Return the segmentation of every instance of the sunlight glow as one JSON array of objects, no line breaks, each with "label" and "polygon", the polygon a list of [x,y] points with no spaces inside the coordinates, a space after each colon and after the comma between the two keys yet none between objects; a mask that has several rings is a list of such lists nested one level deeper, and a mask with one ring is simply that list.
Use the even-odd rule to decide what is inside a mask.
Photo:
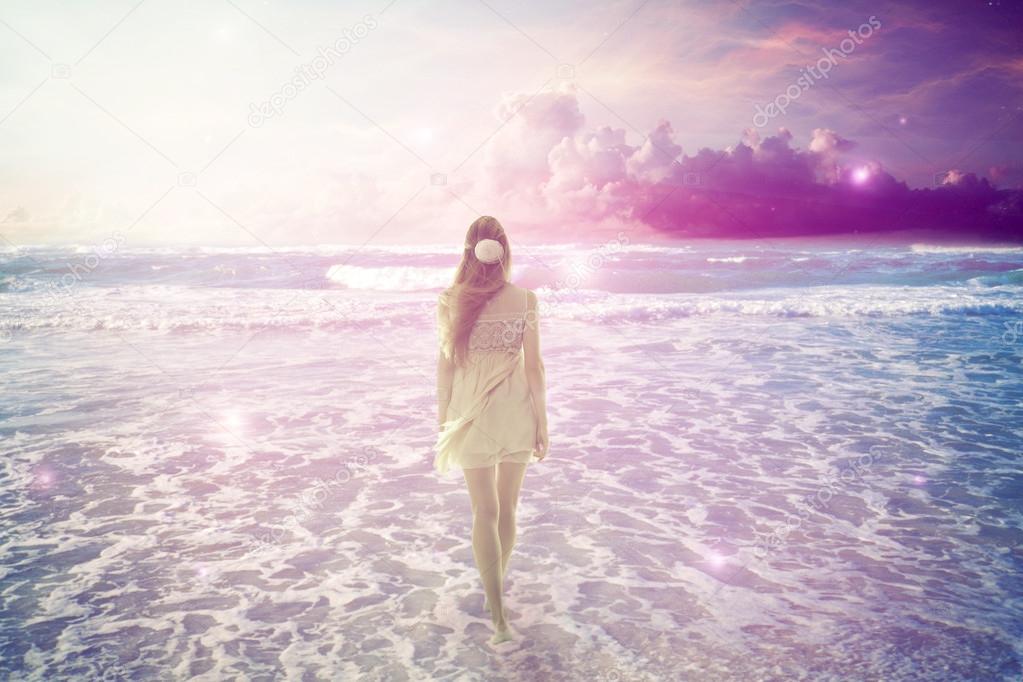
[{"label": "sunlight glow", "polygon": [[713,567],[718,568],[725,565],[727,559],[722,555],[716,552],[712,552],[708,555],[707,560]]},{"label": "sunlight glow", "polygon": [[434,134],[431,128],[425,127],[427,128],[421,128],[415,132],[415,136],[418,142],[422,144],[430,144],[433,140]]},{"label": "sunlight glow", "polygon": [[56,481],[56,474],[52,469],[42,466],[35,470],[32,483],[32,487],[38,489],[48,489],[54,485]]}]

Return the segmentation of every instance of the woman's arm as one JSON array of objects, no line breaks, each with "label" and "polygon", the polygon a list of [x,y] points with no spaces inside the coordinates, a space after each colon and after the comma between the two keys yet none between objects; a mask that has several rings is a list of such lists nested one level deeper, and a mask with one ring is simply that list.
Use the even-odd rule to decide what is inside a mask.
[{"label": "woman's arm", "polygon": [[443,342],[446,334],[446,327],[448,323],[448,315],[445,300],[442,294],[438,302],[437,316],[438,328],[438,338],[441,345],[438,358],[437,384],[438,416],[439,427],[442,428],[446,418],[447,408],[451,397],[454,368],[452,361],[444,354]]},{"label": "woman's arm", "polygon": [[438,366],[437,392],[438,402],[438,422],[440,428],[446,420],[447,408],[451,398],[453,374],[453,365],[444,355],[442,350],[439,355]]},{"label": "woman's arm", "polygon": [[538,304],[534,292],[527,290],[527,314],[523,340],[525,372],[531,395],[538,426],[537,443],[537,448],[540,452],[539,459],[545,456],[548,445],[547,434],[547,422],[545,368],[540,353]]}]

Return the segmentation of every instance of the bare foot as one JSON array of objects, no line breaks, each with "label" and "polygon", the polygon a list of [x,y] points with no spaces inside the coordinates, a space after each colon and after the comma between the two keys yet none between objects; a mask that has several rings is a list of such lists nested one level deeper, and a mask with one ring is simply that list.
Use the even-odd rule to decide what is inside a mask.
[{"label": "bare foot", "polygon": [[515,639],[509,627],[506,623],[503,627],[495,627],[495,632],[489,642],[494,645]]}]

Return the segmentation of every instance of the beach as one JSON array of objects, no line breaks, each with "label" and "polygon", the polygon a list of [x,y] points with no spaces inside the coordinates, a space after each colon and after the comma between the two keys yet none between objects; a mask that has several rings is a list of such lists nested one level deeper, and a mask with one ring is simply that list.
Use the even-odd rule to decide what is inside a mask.
[{"label": "beach", "polygon": [[513,245],[513,281],[538,292],[552,451],[527,471],[505,594],[516,642],[490,647],[491,627],[470,546],[471,511],[461,474],[434,472],[437,293],[450,282],[460,249],[443,247],[183,248],[25,247],[0,251],[1,515],[0,669],[5,679],[472,680],[1013,680],[1023,674],[1023,296],[1023,247],[871,244],[864,240],[696,241],[680,245]]}]

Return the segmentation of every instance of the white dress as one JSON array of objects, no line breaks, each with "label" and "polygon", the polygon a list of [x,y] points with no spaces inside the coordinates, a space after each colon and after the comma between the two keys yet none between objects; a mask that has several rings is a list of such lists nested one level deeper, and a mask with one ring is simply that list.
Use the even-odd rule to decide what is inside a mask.
[{"label": "white dress", "polygon": [[446,420],[436,443],[435,469],[443,474],[453,465],[464,469],[489,466],[505,461],[532,463],[536,450],[537,420],[525,371],[523,342],[528,316],[528,294],[525,290],[521,312],[481,314],[470,334],[466,364],[455,366]]}]

